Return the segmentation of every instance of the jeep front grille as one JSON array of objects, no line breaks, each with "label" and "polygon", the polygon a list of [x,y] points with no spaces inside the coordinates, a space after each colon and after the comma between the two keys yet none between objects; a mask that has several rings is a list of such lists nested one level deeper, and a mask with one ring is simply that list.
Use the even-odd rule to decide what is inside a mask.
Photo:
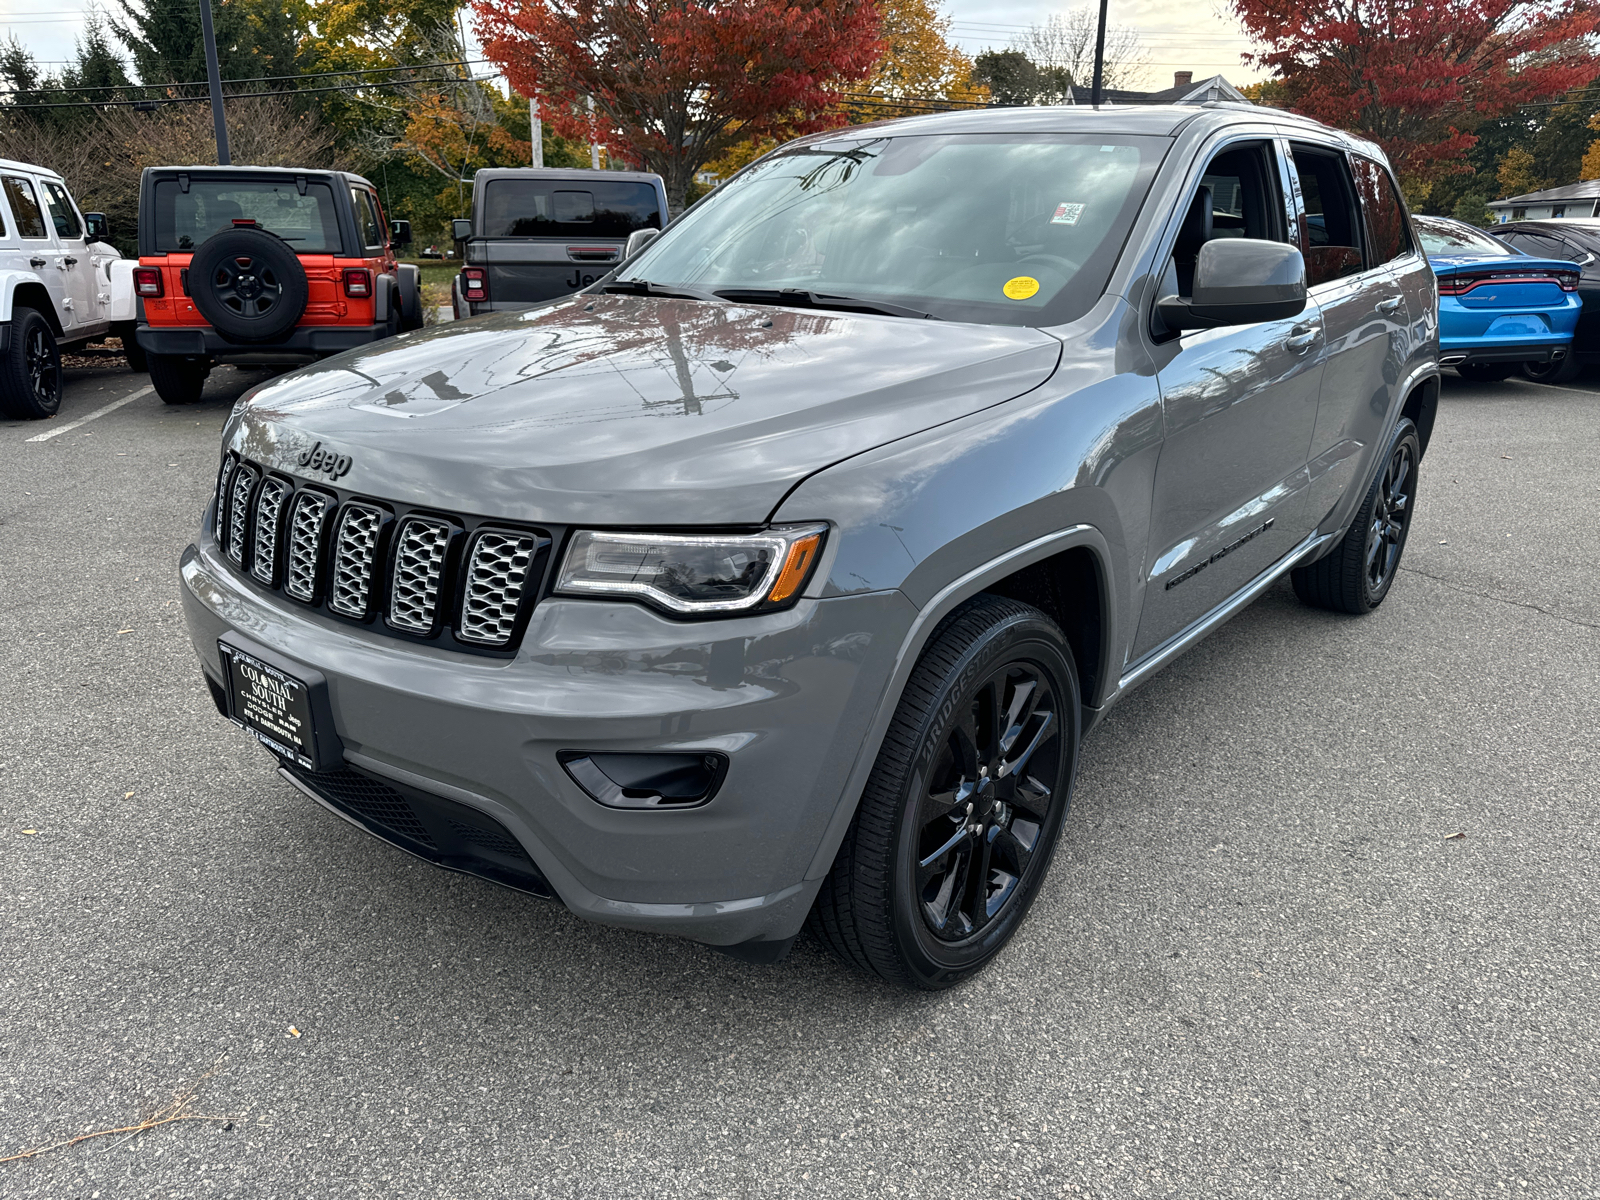
[{"label": "jeep front grille", "polygon": [[481,656],[513,652],[541,589],[560,530],[509,527],[494,521],[353,495],[320,481],[302,483],[229,451],[218,470],[215,538],[223,556],[256,587],[274,591],[329,618],[359,622],[372,632]]},{"label": "jeep front grille", "polygon": [[467,570],[459,635],[463,640],[489,646],[502,646],[509,642],[514,632],[516,618],[538,542],[531,535],[485,530],[472,543]]},{"label": "jeep front grille", "polygon": [[335,611],[347,616],[361,618],[367,616],[372,588],[372,578],[384,514],[379,508],[352,502],[344,510],[340,518],[335,544],[330,605]]},{"label": "jeep front grille", "polygon": [[318,492],[302,491],[294,502],[286,551],[286,567],[284,577],[284,588],[293,598],[309,603],[315,600],[324,529],[327,516],[333,502]]},{"label": "jeep front grille", "polygon": [[230,486],[230,495],[227,528],[226,553],[235,566],[243,568],[247,532],[250,497],[260,474],[258,469],[248,464],[243,464],[234,472]]},{"label": "jeep front grille", "polygon": [[254,545],[252,573],[259,581],[270,585],[276,581],[280,518],[292,490],[286,481],[268,475],[261,484],[255,508]]},{"label": "jeep front grille", "polygon": [[443,577],[443,569],[453,527],[442,521],[413,517],[405,520],[400,529],[396,544],[388,619],[392,625],[413,633],[430,634],[434,627]]}]

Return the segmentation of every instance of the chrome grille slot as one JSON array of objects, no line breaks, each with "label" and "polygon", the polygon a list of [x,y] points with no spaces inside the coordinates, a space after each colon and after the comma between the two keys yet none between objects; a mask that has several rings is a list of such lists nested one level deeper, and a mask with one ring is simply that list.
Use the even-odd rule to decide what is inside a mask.
[{"label": "chrome grille slot", "polygon": [[269,476],[262,483],[256,503],[252,573],[258,580],[270,586],[275,583],[276,577],[280,520],[291,491],[290,487],[282,480]]},{"label": "chrome grille slot", "polygon": [[315,599],[324,522],[332,503],[326,496],[313,492],[301,492],[295,501],[288,534],[284,588],[294,598],[307,602]]},{"label": "chrome grille slot", "polygon": [[336,538],[329,604],[333,610],[343,615],[360,618],[367,615],[372,590],[373,570],[384,513],[377,508],[352,502],[345,507],[340,518]]},{"label": "chrome grille slot", "polygon": [[533,535],[485,530],[471,544],[465,573],[466,577],[458,636],[464,641],[486,646],[503,646],[509,642],[514,632],[517,615],[539,540]]},{"label": "chrome grille slot", "polygon": [[426,634],[432,632],[436,617],[446,555],[453,527],[445,522],[413,517],[403,522],[396,540],[388,619],[390,624],[406,631]]},{"label": "chrome grille slot", "polygon": [[247,463],[242,463],[234,473],[230,485],[229,518],[227,527],[226,548],[227,557],[238,567],[243,568],[250,499],[252,492],[260,476],[259,470]]},{"label": "chrome grille slot", "polygon": [[224,456],[220,467],[215,497],[215,530],[219,544],[225,544],[228,509],[229,489],[233,471],[238,461],[238,455],[230,451]]}]

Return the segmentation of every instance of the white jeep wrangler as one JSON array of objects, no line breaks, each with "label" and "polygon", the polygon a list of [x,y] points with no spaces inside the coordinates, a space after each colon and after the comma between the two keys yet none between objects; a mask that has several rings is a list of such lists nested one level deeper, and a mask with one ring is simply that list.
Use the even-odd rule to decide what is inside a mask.
[{"label": "white jeep wrangler", "polygon": [[110,336],[121,336],[133,370],[145,370],[144,356],[133,338],[137,306],[132,281],[133,260],[123,258],[109,242],[109,224],[102,213],[81,214],[59,174],[46,168],[0,158],[0,417],[45,418],[58,411],[62,388],[61,351]]}]

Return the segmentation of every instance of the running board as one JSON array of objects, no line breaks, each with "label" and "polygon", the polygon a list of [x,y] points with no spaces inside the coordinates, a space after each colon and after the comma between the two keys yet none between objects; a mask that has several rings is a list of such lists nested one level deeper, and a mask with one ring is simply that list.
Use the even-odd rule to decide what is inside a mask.
[{"label": "running board", "polygon": [[1245,588],[1142,657],[1121,676],[1118,683],[1118,695],[1139,684],[1213,632],[1250,604],[1286,573],[1303,560],[1332,541],[1337,534],[1312,534],[1260,575]]}]

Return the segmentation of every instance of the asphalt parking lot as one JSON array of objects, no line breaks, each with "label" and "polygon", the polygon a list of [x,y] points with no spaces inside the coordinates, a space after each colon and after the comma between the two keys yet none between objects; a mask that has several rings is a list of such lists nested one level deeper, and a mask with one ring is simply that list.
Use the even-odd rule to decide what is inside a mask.
[{"label": "asphalt parking lot", "polygon": [[218,432],[235,397],[260,376],[219,369],[200,406],[169,409],[150,393],[69,429],[148,380],[109,366],[73,371],[59,418],[0,429],[0,1157],[177,1112],[193,1118],[0,1163],[3,1197],[174,1197],[1095,1196],[1593,1196],[1600,1192],[1600,831],[1600,569],[1600,389],[1447,383],[1401,578],[1383,608],[1364,621],[1308,611],[1281,586],[1128,700],[1088,741],[1074,808],[1046,888],[1010,952],[971,985],[935,997],[897,993],[847,971],[806,938],[779,967],[750,967],[684,942],[586,925],[555,906],[427,866],[353,830],[276,779],[268,756],[215,714],[185,638],[174,570],[215,477]]}]

